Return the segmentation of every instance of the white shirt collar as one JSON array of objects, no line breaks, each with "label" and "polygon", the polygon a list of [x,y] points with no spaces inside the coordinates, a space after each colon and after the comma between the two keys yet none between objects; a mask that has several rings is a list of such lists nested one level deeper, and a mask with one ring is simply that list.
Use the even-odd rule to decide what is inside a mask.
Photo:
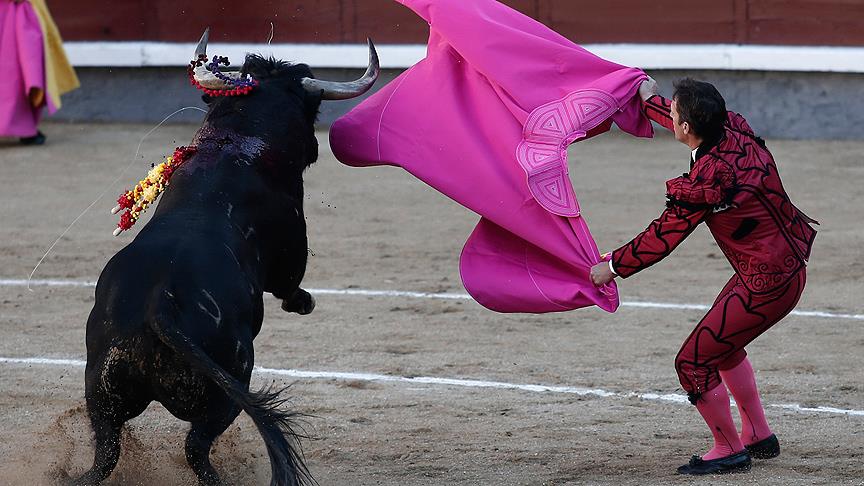
[{"label": "white shirt collar", "polygon": [[695,162],[696,160],[696,155],[699,148],[699,146],[691,151],[691,161]]}]

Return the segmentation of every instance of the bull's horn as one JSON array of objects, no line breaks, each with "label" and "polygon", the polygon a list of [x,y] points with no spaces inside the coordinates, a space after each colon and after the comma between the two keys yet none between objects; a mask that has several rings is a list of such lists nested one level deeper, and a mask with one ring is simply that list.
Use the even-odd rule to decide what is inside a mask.
[{"label": "bull's horn", "polygon": [[[232,89],[234,86],[215,76],[212,72],[208,71],[204,65],[194,67],[194,78],[200,86],[209,89],[215,90]],[[195,60],[199,59],[201,55],[206,56],[207,46],[209,39],[209,26],[204,32],[200,39],[195,51]],[[231,72],[227,70],[222,70],[223,74],[229,79],[234,80],[240,80],[244,78],[240,72]]]},{"label": "bull's horn", "polygon": [[320,94],[323,100],[341,100],[353,98],[361,95],[370,89],[377,79],[380,72],[379,59],[374,45],[371,39],[367,39],[369,47],[369,63],[366,71],[362,77],[357,80],[348,82],[339,82],[325,81],[312,78],[302,78],[302,84],[307,92],[315,94]]},{"label": "bull's horn", "polygon": [[207,27],[204,32],[200,39],[195,51],[195,58],[197,59],[199,56],[204,55],[206,56],[207,46],[209,39],[209,27]]}]

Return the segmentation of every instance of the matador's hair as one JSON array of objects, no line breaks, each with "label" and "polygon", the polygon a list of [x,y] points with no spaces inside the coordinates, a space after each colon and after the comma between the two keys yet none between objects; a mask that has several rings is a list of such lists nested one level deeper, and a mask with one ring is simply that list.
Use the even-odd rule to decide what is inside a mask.
[{"label": "matador's hair", "polygon": [[673,98],[676,102],[677,110],[681,122],[688,122],[696,135],[706,140],[718,140],[723,132],[723,126],[727,119],[727,113],[725,101],[717,89],[710,83],[694,80],[690,78],[684,78],[675,83]]}]

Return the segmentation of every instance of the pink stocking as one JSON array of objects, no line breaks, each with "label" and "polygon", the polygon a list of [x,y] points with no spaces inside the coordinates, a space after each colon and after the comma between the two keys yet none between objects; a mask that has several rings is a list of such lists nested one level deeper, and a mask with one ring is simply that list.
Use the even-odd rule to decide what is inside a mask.
[{"label": "pink stocking", "polygon": [[755,375],[749,360],[745,358],[742,362],[735,367],[728,370],[720,370],[721,378],[728,388],[735,400],[742,420],[740,437],[743,443],[749,445],[769,437],[772,433],[766,420],[755,380]]},{"label": "pink stocking", "polygon": [[744,447],[740,439],[731,415],[729,396],[724,386],[721,384],[703,393],[696,403],[697,409],[711,430],[714,438],[714,447],[703,456],[703,460],[710,460],[728,456],[741,451]]}]

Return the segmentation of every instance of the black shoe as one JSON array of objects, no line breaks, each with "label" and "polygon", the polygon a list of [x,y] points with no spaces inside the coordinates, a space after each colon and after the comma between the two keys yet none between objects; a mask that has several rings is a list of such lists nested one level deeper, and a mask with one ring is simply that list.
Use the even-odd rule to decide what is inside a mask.
[{"label": "black shoe", "polygon": [[780,447],[779,442],[775,434],[772,435],[758,442],[745,446],[746,450],[753,458],[760,459],[768,459],[776,457],[780,454]]},{"label": "black shoe", "polygon": [[25,145],[42,145],[46,142],[46,137],[41,131],[37,131],[36,135],[29,137],[25,137],[19,138],[20,144]]},{"label": "black shoe", "polygon": [[677,469],[678,474],[698,475],[713,474],[718,474],[749,471],[751,467],[751,458],[746,449],[742,451],[728,456],[710,460],[703,460],[698,456],[693,455],[688,464],[681,466]]}]

